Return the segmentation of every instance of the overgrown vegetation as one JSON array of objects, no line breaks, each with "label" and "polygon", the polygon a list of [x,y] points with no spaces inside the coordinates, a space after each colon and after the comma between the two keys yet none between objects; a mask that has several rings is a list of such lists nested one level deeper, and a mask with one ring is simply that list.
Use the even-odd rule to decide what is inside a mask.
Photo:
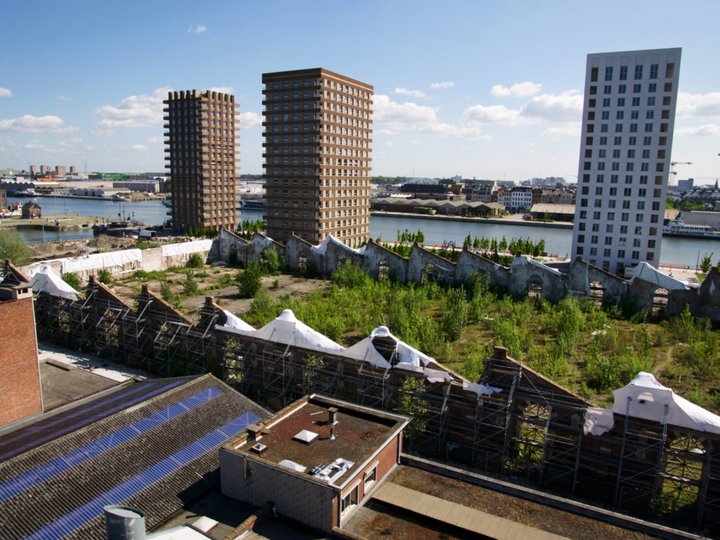
[{"label": "overgrown vegetation", "polygon": [[11,260],[17,266],[22,266],[27,264],[31,261],[32,253],[30,249],[17,232],[8,230],[0,229],[0,261]]},{"label": "overgrown vegetation", "polygon": [[82,281],[80,277],[77,273],[73,272],[69,272],[62,274],[62,279],[76,291],[80,291],[82,287]]},{"label": "overgrown vegetation", "polygon": [[628,383],[639,371],[653,371],[663,382],[710,409],[720,410],[720,393],[701,391],[720,387],[715,373],[720,362],[717,334],[705,320],[695,320],[688,312],[670,321],[651,322],[631,305],[607,303],[601,306],[582,298],[568,297],[554,305],[543,299],[514,298],[500,290],[492,290],[484,276],[478,274],[460,286],[446,287],[432,281],[406,285],[372,279],[358,266],[347,262],[332,275],[330,287],[300,298],[285,296],[275,299],[263,288],[255,294],[250,310],[242,315],[253,326],[260,327],[279,315],[282,309],[291,308],[300,320],[334,340],[349,344],[367,335],[379,325],[386,325],[398,337],[473,380],[477,380],[494,345],[507,347],[510,355],[562,385],[604,405],[611,401],[611,390]]}]

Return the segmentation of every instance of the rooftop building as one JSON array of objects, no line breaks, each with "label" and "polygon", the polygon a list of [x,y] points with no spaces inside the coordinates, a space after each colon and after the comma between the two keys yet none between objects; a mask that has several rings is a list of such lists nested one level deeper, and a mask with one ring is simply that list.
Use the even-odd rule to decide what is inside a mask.
[{"label": "rooftop building", "polygon": [[397,465],[402,447],[402,432],[409,418],[325,397],[314,395],[299,400],[279,412],[264,423],[250,426],[246,432],[222,447],[220,457],[223,494],[258,506],[272,500],[279,514],[324,532],[331,532],[349,518],[360,503],[371,494],[385,476]]},{"label": "rooftop building", "polygon": [[321,68],[263,74],[264,93],[264,147],[268,235],[277,241],[286,241],[292,233],[312,243],[319,243],[331,234],[349,244],[361,243],[369,237],[369,216],[372,108],[373,86]]},{"label": "rooftop building", "polygon": [[236,135],[235,126],[236,108],[234,96],[214,91],[169,91],[168,99],[164,101],[166,149],[169,174],[171,178],[171,192],[173,197],[172,218],[174,228],[179,231],[186,231],[190,228],[217,229],[224,227],[234,230],[238,222],[238,197],[236,183]]},{"label": "rooftop building", "polygon": [[572,253],[606,270],[620,274],[644,261],[657,265],[660,260],[663,218],[669,174],[681,54],[681,48],[590,54],[587,59],[581,145]]}]

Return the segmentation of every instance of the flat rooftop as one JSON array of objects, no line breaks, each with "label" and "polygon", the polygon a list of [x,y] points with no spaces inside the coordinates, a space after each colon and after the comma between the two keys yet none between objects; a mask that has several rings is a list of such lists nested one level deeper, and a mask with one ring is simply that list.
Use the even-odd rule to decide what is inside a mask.
[{"label": "flat rooftop", "polygon": [[[279,465],[285,459],[306,468],[304,472],[310,473],[335,463],[339,458],[353,463],[341,475],[337,469],[332,475],[331,483],[338,486],[375,453],[385,442],[406,425],[408,419],[404,417],[316,396],[311,396],[286,408],[262,426],[257,440],[238,445],[239,439],[227,446],[247,452],[257,442],[263,445],[263,452],[254,456]],[[337,410],[334,424],[330,424],[330,411],[333,407]],[[308,443],[296,438],[301,432]]]}]

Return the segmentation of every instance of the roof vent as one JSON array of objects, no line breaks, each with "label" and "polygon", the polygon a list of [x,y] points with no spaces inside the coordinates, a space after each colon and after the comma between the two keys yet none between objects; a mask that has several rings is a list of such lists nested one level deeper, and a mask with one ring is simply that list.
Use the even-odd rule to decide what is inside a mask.
[{"label": "roof vent", "polygon": [[267,445],[258,442],[251,447],[250,448],[250,452],[257,454],[257,455],[262,456],[266,451],[268,447]]},{"label": "roof vent", "polygon": [[308,445],[312,443],[319,436],[317,433],[304,429],[297,434],[292,438],[297,441],[302,442]]}]

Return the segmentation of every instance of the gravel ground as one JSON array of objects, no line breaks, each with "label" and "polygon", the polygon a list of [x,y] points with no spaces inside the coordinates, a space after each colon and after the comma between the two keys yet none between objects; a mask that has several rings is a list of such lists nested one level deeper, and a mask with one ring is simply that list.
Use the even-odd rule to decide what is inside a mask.
[{"label": "gravel ground", "polygon": [[[618,539],[639,540],[650,539],[654,537],[587,518],[493,491],[457,480],[441,476],[412,467],[400,466],[390,481],[396,484],[539,529],[574,539]],[[361,514],[351,521],[354,531],[369,538],[377,538],[383,536],[395,538],[439,538],[437,530],[428,532],[429,536],[414,536],[417,523],[409,522],[407,516],[394,517],[395,511],[387,508],[387,513],[378,511],[379,507],[371,506]],[[445,535],[441,538],[451,538],[452,536]]]}]

